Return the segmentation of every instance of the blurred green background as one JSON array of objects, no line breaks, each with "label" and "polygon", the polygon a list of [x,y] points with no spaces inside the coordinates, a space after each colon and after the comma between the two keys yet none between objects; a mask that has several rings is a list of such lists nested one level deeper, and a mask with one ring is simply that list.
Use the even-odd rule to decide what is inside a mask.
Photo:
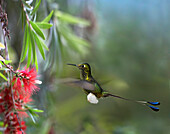
[{"label": "blurred green background", "polygon": [[[166,0],[89,0],[43,0],[37,17],[40,21],[45,16],[53,9],[58,9],[71,15],[83,18],[89,21],[91,25],[87,27],[83,27],[75,25],[68,25],[72,29],[73,33],[85,39],[88,43],[87,47],[83,47],[79,44],[78,50],[71,49],[67,41],[67,45],[60,43],[58,39],[52,39],[53,44],[60,44],[53,50],[47,51],[47,60],[38,59],[40,66],[39,75],[43,83],[40,87],[41,90],[34,96],[34,102],[37,107],[44,110],[38,119],[35,125],[30,118],[26,118],[27,124],[27,133],[34,134],[113,134],[166,134],[170,133],[170,109],[169,105],[170,101],[170,83],[169,79],[170,73],[170,9],[170,1]],[[94,78],[100,83],[103,88],[112,93],[128,98],[140,100],[161,101],[160,111],[156,113],[145,107],[134,103],[130,103],[122,100],[112,98],[100,99],[99,104],[95,105],[91,104],[86,100],[86,96],[81,89],[60,84],[56,81],[61,78],[79,78],[79,70],[73,67],[67,66],[66,63],[77,63],[87,62],[91,65]],[[23,32],[19,22],[20,10],[19,5],[17,1],[8,1],[6,6],[9,20],[9,28],[11,32],[11,56],[17,68],[21,51]],[[48,54],[52,54],[53,59],[49,66],[48,58]],[[47,31],[45,35],[51,35]]]}]

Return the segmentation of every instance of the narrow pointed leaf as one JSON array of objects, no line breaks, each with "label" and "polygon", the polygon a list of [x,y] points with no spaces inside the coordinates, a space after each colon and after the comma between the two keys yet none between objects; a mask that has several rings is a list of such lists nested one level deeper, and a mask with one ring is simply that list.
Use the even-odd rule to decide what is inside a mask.
[{"label": "narrow pointed leaf", "polygon": [[41,3],[41,0],[39,0],[38,3],[37,2],[31,14],[32,15],[37,11]]},{"label": "narrow pointed leaf", "polygon": [[41,38],[45,40],[45,37],[43,33],[39,27],[38,26],[38,25],[31,21],[30,22],[31,25],[35,31]]},{"label": "narrow pointed leaf", "polygon": [[28,68],[31,62],[31,56],[32,58],[31,54],[32,50],[32,46],[31,41],[29,45],[28,55],[27,64],[27,68]]},{"label": "narrow pointed leaf", "polygon": [[28,28],[29,39],[28,44],[29,47],[28,52],[27,65],[28,68],[31,62],[31,58],[32,56],[31,55],[32,49],[31,36],[30,38],[31,34],[30,36],[31,32],[30,34],[30,28]]},{"label": "narrow pointed leaf", "polygon": [[81,18],[75,17],[69,14],[61,12],[62,11],[57,11],[55,12],[55,16],[57,16],[60,20],[73,24],[79,24],[83,25],[88,26],[90,25],[89,21],[86,20]]},{"label": "narrow pointed leaf", "polygon": [[36,123],[36,122],[33,115],[29,112],[29,115],[34,123]]},{"label": "narrow pointed leaf", "polygon": [[0,127],[4,127],[4,122],[2,121],[0,121]]},{"label": "narrow pointed leaf", "polygon": [[26,18],[24,10],[22,8],[21,15],[22,19],[21,17],[22,20],[22,31],[24,28],[24,26]]},{"label": "narrow pointed leaf", "polygon": [[37,55],[35,55],[35,62],[34,60],[36,68],[36,69],[38,73],[38,66]]},{"label": "narrow pointed leaf", "polygon": [[38,48],[44,60],[45,60],[45,55],[44,51],[42,47],[42,45],[40,41],[40,40],[37,35],[33,32],[34,38],[36,42]]},{"label": "narrow pointed leaf", "polygon": [[28,111],[35,117],[39,117],[39,115],[34,112],[32,108],[29,107]]},{"label": "narrow pointed leaf", "polygon": [[42,22],[49,22],[52,16],[54,11],[52,10],[50,13]]},{"label": "narrow pointed leaf", "polygon": [[12,60],[5,60],[5,64],[13,63],[12,62]]},{"label": "narrow pointed leaf", "polygon": [[45,112],[43,110],[35,109],[30,109],[34,112],[40,113]]},{"label": "narrow pointed leaf", "polygon": [[27,40],[28,42],[28,37],[26,36],[29,36],[28,31],[28,24],[26,24],[25,29],[23,42],[23,46],[20,59],[20,62],[23,62],[25,58],[27,53],[28,45]]},{"label": "narrow pointed leaf", "polygon": [[8,81],[6,77],[0,72],[0,78],[1,76],[4,80]]},{"label": "narrow pointed leaf", "polygon": [[35,44],[32,31],[30,28],[30,36],[32,48],[32,52],[33,56],[32,62],[35,62],[36,51]]},{"label": "narrow pointed leaf", "polygon": [[49,48],[45,45],[47,44],[43,44],[45,43],[41,40],[40,40],[42,47],[48,51],[49,51]]},{"label": "narrow pointed leaf", "polygon": [[52,24],[44,22],[36,22],[37,26],[42,29],[48,29],[53,26]]},{"label": "narrow pointed leaf", "polygon": [[33,60],[31,61],[33,61],[36,67],[37,72],[38,70],[38,66],[37,57],[35,44],[34,39],[33,35],[34,37],[33,31],[30,30],[30,34],[32,45],[32,46]]}]

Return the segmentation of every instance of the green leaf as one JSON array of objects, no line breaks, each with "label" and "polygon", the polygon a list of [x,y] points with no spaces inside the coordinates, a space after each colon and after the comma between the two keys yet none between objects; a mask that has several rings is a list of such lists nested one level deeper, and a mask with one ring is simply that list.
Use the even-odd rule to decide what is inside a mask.
[{"label": "green leaf", "polygon": [[38,70],[38,65],[37,58],[35,44],[34,39],[33,35],[34,37],[33,33],[34,32],[30,30],[30,34],[32,45],[32,46],[33,60],[31,61],[33,61],[36,67],[37,72]]},{"label": "green leaf", "polygon": [[48,29],[53,26],[52,24],[44,22],[36,22],[37,26],[42,29]]},{"label": "green leaf", "polygon": [[40,113],[45,112],[43,110],[35,109],[30,109],[34,112]]},{"label": "green leaf", "polygon": [[5,64],[13,63],[12,62],[12,60],[5,60]]},{"label": "green leaf", "polygon": [[33,115],[29,112],[28,113],[34,123],[36,123],[36,122]]},{"label": "green leaf", "polygon": [[59,30],[62,35],[68,43],[68,44],[72,44],[73,47],[78,48],[79,47],[80,49],[80,46],[84,46],[89,47],[90,46],[89,43],[85,40],[73,34],[73,33],[70,28],[66,25],[59,25]]},{"label": "green leaf", "polygon": [[23,8],[21,12],[22,25],[22,31],[24,28],[24,26],[26,18],[25,13]]},{"label": "green leaf", "polygon": [[37,35],[33,32],[34,38],[36,42],[38,48],[44,60],[45,60],[45,54],[43,49],[42,46],[41,42]]},{"label": "green leaf", "polygon": [[20,59],[20,62],[23,62],[26,56],[28,47],[28,43],[29,39],[28,40],[29,36],[28,29],[28,24],[26,24],[25,29],[23,42],[23,46]]},{"label": "green leaf", "polygon": [[45,37],[43,33],[38,26],[38,25],[31,21],[29,21],[31,25],[35,31],[41,38],[45,40]]},{"label": "green leaf", "polygon": [[4,126],[4,122],[0,121],[0,127],[3,127]]},{"label": "green leaf", "polygon": [[32,31],[30,28],[30,36],[32,47],[33,60],[31,61],[35,62],[36,52],[35,44]]},{"label": "green leaf", "polygon": [[28,55],[27,64],[27,68],[28,68],[31,62],[32,57],[31,59],[32,46],[31,41],[29,45]]},{"label": "green leaf", "polygon": [[6,77],[0,72],[0,78],[1,76],[4,80],[8,81]]},{"label": "green leaf", "polygon": [[70,39],[68,39],[74,42],[76,42],[76,44],[84,45],[85,46],[89,46],[89,43],[83,39],[79,37],[74,35],[75,34],[71,34],[69,35]]},{"label": "green leaf", "polygon": [[36,69],[38,73],[38,66],[37,55],[35,55],[35,62],[34,60],[36,68]]},{"label": "green leaf", "polygon": [[37,117],[39,117],[39,115],[35,113],[32,109],[28,109],[28,110],[32,116]]},{"label": "green leaf", "polygon": [[42,22],[49,22],[52,16],[54,11],[52,10],[50,13]]},{"label": "green leaf", "polygon": [[44,50],[45,48],[48,52],[49,50],[49,49],[44,43],[41,39],[40,41],[43,48],[44,46]]},{"label": "green leaf", "polygon": [[75,17],[69,14],[61,12],[62,11],[57,11],[55,12],[55,16],[57,16],[60,20],[73,24],[79,24],[83,25],[88,26],[90,25],[89,21],[88,21],[84,19]]},{"label": "green leaf", "polygon": [[38,110],[40,109],[33,108],[29,106],[25,105],[25,108],[28,109],[29,114],[35,124],[36,123],[35,119],[38,117],[40,116],[34,112],[41,113],[44,111],[42,110]]},{"label": "green leaf", "polygon": [[29,45],[28,53],[27,62],[27,66],[28,68],[31,62],[32,57],[31,59],[32,56],[31,54],[32,50],[32,46],[31,37],[30,28],[28,28],[29,40],[28,44],[29,42],[28,46]]},{"label": "green leaf", "polygon": [[36,4],[31,14],[32,15],[37,11],[41,3],[41,0],[39,0]]}]

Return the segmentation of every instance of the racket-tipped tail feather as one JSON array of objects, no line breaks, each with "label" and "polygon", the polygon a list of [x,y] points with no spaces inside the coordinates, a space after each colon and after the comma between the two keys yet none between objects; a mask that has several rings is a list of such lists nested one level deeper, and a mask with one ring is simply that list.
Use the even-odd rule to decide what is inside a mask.
[{"label": "racket-tipped tail feather", "polygon": [[158,112],[160,110],[158,109],[160,108],[156,107],[150,105],[146,105],[154,111]]},{"label": "racket-tipped tail feather", "polygon": [[148,104],[155,105],[160,105],[160,102],[147,102]]},{"label": "racket-tipped tail feather", "polygon": [[[152,109],[152,110],[157,112],[158,110],[159,112],[159,108],[154,106],[160,105],[160,102],[156,102],[142,101],[137,101],[129,99],[119,96],[111,94],[106,92],[106,93],[103,94],[103,97],[107,97],[111,96],[114,97],[128,101],[135,102],[139,104],[145,105]],[[152,105],[153,105],[153,106],[152,107]]]}]

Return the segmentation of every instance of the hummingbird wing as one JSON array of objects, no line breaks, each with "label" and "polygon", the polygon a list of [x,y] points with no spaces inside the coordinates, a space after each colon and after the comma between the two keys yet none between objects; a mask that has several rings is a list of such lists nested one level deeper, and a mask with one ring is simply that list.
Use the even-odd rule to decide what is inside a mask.
[{"label": "hummingbird wing", "polygon": [[74,85],[82,88],[90,91],[94,91],[95,89],[95,85],[94,84],[84,80],[80,80],[78,81],[74,81],[69,84],[73,84]]},{"label": "hummingbird wing", "polygon": [[63,83],[66,84],[70,86],[80,87],[87,90],[92,91],[96,90],[95,89],[95,83],[93,82],[85,81],[87,80],[74,79],[70,78],[72,79],[68,78],[67,79],[59,80],[59,83]]}]

